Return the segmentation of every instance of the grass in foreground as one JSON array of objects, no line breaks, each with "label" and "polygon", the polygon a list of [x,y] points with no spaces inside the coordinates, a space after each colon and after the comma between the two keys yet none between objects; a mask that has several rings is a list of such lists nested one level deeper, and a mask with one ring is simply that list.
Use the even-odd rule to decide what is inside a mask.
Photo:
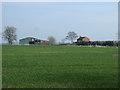
[{"label": "grass in foreground", "polygon": [[31,46],[15,46],[3,45],[3,50],[2,55],[3,61],[2,59],[3,68],[2,66],[3,74],[3,78],[2,76],[3,82],[3,88],[116,88],[118,84],[118,59],[117,52],[118,52],[117,48],[105,48],[99,47],[101,48],[93,47],[81,47],[61,46]]}]

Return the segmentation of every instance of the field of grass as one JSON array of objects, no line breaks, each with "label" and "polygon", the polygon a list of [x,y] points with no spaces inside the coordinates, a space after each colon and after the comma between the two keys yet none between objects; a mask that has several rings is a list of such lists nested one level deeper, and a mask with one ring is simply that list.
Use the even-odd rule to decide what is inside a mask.
[{"label": "field of grass", "polygon": [[118,82],[118,49],[114,47],[105,47],[107,48],[101,47],[87,47],[67,46],[38,46],[30,45],[32,46],[12,45],[3,45],[2,50],[2,71],[3,69],[2,84],[3,88],[117,88]]}]

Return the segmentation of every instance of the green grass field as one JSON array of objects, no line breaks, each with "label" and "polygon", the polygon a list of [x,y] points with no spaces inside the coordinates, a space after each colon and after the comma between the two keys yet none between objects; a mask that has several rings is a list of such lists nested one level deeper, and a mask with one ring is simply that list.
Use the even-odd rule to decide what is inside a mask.
[{"label": "green grass field", "polygon": [[36,46],[32,45],[30,46],[10,45],[12,46],[7,45],[3,45],[2,50],[2,67],[3,73],[2,78],[3,82],[2,84],[3,88],[117,88],[118,82],[118,49],[114,47],[105,47],[107,48],[101,47],[86,47],[66,46]]}]

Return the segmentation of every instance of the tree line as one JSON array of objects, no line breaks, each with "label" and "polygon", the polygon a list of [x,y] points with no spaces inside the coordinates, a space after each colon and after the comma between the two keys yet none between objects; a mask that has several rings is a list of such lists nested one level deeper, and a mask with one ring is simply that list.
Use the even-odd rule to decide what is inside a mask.
[{"label": "tree line", "polygon": [[90,41],[88,42],[83,41],[79,42],[75,42],[75,45],[79,45],[88,46],[119,46],[119,42],[117,41]]},{"label": "tree line", "polygon": [[[71,43],[69,44],[74,45],[80,45],[91,46],[89,45],[93,46],[97,46],[95,45],[102,46],[119,46],[119,42],[117,41],[89,41],[85,42],[87,41],[74,42],[74,40],[79,36],[74,32],[68,32],[67,36],[63,39],[62,38],[62,43],[58,44],[61,45],[66,45],[69,43],[63,43],[67,40],[71,41]],[[10,45],[14,43],[13,42],[17,40],[16,28],[12,26],[7,26],[2,34],[3,39],[9,42],[7,43],[10,44]],[[52,45],[55,45],[56,44],[56,40],[55,37],[51,36],[50,37],[49,35],[48,40]]]}]

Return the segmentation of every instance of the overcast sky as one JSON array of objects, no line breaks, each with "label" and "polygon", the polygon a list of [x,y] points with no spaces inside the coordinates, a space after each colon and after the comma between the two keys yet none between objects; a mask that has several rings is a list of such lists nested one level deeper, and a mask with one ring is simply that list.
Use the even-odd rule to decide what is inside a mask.
[{"label": "overcast sky", "polygon": [[2,21],[3,28],[3,30],[5,26],[13,26],[17,28],[17,30],[18,40],[26,37],[30,37],[30,36],[45,40],[47,40],[48,36],[53,36],[56,38],[57,42],[59,42],[66,36],[69,31],[73,31],[77,33],[78,36],[81,36],[80,35],[89,37],[92,41],[95,40],[117,40],[118,26],[118,3],[112,2],[45,2],[47,3],[40,2],[32,3],[34,2],[29,3],[31,2],[16,3],[14,2],[8,3],[9,2],[4,2],[2,6],[3,13],[2,11],[3,19],[3,23]]}]

